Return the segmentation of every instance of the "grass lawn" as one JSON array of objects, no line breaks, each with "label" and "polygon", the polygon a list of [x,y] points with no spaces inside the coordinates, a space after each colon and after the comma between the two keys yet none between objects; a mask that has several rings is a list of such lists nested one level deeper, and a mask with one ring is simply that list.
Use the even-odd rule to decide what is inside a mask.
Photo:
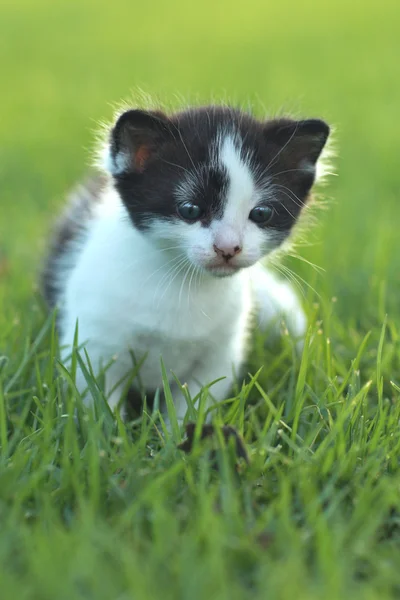
[{"label": "grass lawn", "polygon": [[[234,600],[242,598],[296,600],[391,598],[400,595],[400,182],[399,167],[399,0],[251,1],[245,3],[216,0],[135,3],[127,0],[100,3],[93,0],[21,0],[3,2],[0,9],[1,90],[0,150],[0,600],[110,600],[147,599]],[[62,387],[67,375],[59,366],[53,323],[47,318],[34,284],[50,223],[63,201],[63,193],[87,170],[97,121],[111,117],[111,103],[127,97],[138,86],[174,105],[178,96],[202,102],[219,97],[253,105],[257,114],[290,111],[300,115],[323,117],[336,126],[338,177],[332,178],[327,194],[335,199],[321,215],[309,244],[299,249],[300,256],[326,270],[320,274],[304,261],[287,258],[286,263],[316,291],[302,283],[311,325],[304,355],[299,362],[287,340],[273,349],[264,349],[264,340],[255,335],[249,370],[253,377],[216,417],[237,427],[245,437],[252,463],[236,471],[229,447],[217,452],[219,470],[211,469],[206,448],[198,446],[190,456],[177,449],[178,435],[164,437],[156,414],[148,412],[128,428],[103,409],[103,398],[98,390],[98,419],[78,408],[78,421],[73,420],[74,394]]]}]

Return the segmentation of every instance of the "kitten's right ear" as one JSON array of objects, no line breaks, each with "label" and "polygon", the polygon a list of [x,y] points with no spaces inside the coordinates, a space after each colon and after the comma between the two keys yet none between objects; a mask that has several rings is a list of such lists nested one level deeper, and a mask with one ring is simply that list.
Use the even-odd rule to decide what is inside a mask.
[{"label": "kitten's right ear", "polygon": [[171,125],[168,117],[161,112],[155,111],[128,110],[119,117],[111,131],[106,166],[107,170],[114,176],[129,172],[140,173],[144,171],[148,163],[156,153],[161,144],[167,140],[172,138]]}]

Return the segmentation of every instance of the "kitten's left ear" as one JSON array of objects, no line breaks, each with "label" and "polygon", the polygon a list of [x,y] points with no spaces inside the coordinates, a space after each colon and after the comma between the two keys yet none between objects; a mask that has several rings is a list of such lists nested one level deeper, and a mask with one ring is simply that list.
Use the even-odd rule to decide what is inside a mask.
[{"label": "kitten's left ear", "polygon": [[299,169],[309,170],[313,169],[326,143],[330,132],[330,127],[324,121],[317,119],[312,119],[296,121],[289,119],[277,119],[267,123],[264,128],[266,142],[273,145],[276,155],[276,163],[281,156]]},{"label": "kitten's left ear", "polygon": [[165,141],[172,138],[170,123],[168,117],[159,111],[128,110],[119,117],[111,131],[106,167],[112,175],[120,175],[124,173],[142,173],[151,159],[155,156],[158,150]]}]

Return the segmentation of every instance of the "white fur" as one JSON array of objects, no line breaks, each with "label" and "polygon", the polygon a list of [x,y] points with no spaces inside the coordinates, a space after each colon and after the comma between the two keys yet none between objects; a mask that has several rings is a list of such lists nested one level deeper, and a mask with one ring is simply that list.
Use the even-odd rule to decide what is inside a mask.
[{"label": "white fur", "polygon": [[211,226],[211,230],[217,247],[231,247],[237,245],[243,248],[242,256],[237,258],[240,264],[253,263],[257,261],[273,247],[273,241],[266,231],[262,231],[257,225],[250,221],[248,217],[250,212],[262,199],[265,195],[262,190],[257,189],[252,172],[249,166],[240,156],[240,142],[235,140],[231,135],[221,137],[219,155],[221,164],[226,168],[230,182],[227,197],[227,201],[222,220],[213,222]]},{"label": "white fur", "polygon": [[[258,226],[249,220],[248,216],[250,212],[268,193],[265,189],[257,188],[249,165],[244,162],[240,155],[240,141],[235,139],[232,134],[218,134],[215,161],[227,170],[229,181],[229,188],[227,194],[226,205],[221,219],[214,219],[208,228],[203,228],[199,222],[189,226],[185,223],[155,222],[152,229],[155,241],[161,238],[176,239],[178,234],[187,251],[188,256],[191,262],[199,267],[208,267],[213,265],[216,261],[214,245],[221,249],[229,250],[238,245],[243,250],[229,263],[240,268],[248,267],[254,264],[275,247],[273,235],[261,230]],[[192,197],[193,192],[200,184],[197,179],[201,174],[190,172],[180,185],[177,191],[177,199],[182,200]],[[217,266],[216,271],[219,275],[224,275],[224,266]]]},{"label": "white fur", "polygon": [[[305,318],[296,296],[287,284],[279,281],[257,263],[273,247],[273,243],[248,217],[250,210],[259,202],[260,196],[248,165],[241,159],[237,141],[230,136],[221,136],[218,145],[218,159],[226,167],[230,182],[225,209],[222,218],[213,222],[209,228],[177,221],[149,220],[149,231],[143,233],[135,229],[117,193],[111,186],[105,190],[86,233],[63,259],[59,266],[65,292],[62,298],[61,325],[65,361],[70,351],[77,320],[79,327],[79,343],[84,343],[96,372],[114,358],[106,374],[106,389],[111,407],[116,407],[124,384],[117,385],[132,369],[131,349],[137,360],[148,354],[140,372],[141,382],[145,388],[153,390],[162,386],[160,358],[164,360],[174,396],[178,417],[183,419],[187,405],[171,374],[171,369],[182,383],[187,383],[192,397],[205,385],[218,378],[226,377],[210,390],[216,399],[224,399],[231,388],[234,372],[239,372],[247,352],[247,333],[252,313],[258,307],[261,327],[266,327],[275,319],[284,317],[293,336],[302,336],[305,329]],[[219,247],[241,246],[242,252],[231,260],[237,269],[234,273],[222,264],[215,264],[218,258],[213,248],[214,243]],[[81,392],[87,387],[80,371],[76,382]],[[217,277],[206,271],[215,265],[215,274],[231,277]]]}]

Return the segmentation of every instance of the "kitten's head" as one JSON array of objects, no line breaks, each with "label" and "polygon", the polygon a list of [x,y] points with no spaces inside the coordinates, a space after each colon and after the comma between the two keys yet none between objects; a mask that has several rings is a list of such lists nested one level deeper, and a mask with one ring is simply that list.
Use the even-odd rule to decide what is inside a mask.
[{"label": "kitten's head", "polygon": [[110,134],[106,166],[135,227],[160,247],[172,247],[184,253],[191,263],[216,276],[225,276],[252,265],[281,245],[289,235],[306,203],[316,176],[316,166],[329,134],[329,126],[321,120],[274,119],[264,122],[238,110],[214,106],[192,109],[170,115],[157,111],[128,110],[119,117]]}]

